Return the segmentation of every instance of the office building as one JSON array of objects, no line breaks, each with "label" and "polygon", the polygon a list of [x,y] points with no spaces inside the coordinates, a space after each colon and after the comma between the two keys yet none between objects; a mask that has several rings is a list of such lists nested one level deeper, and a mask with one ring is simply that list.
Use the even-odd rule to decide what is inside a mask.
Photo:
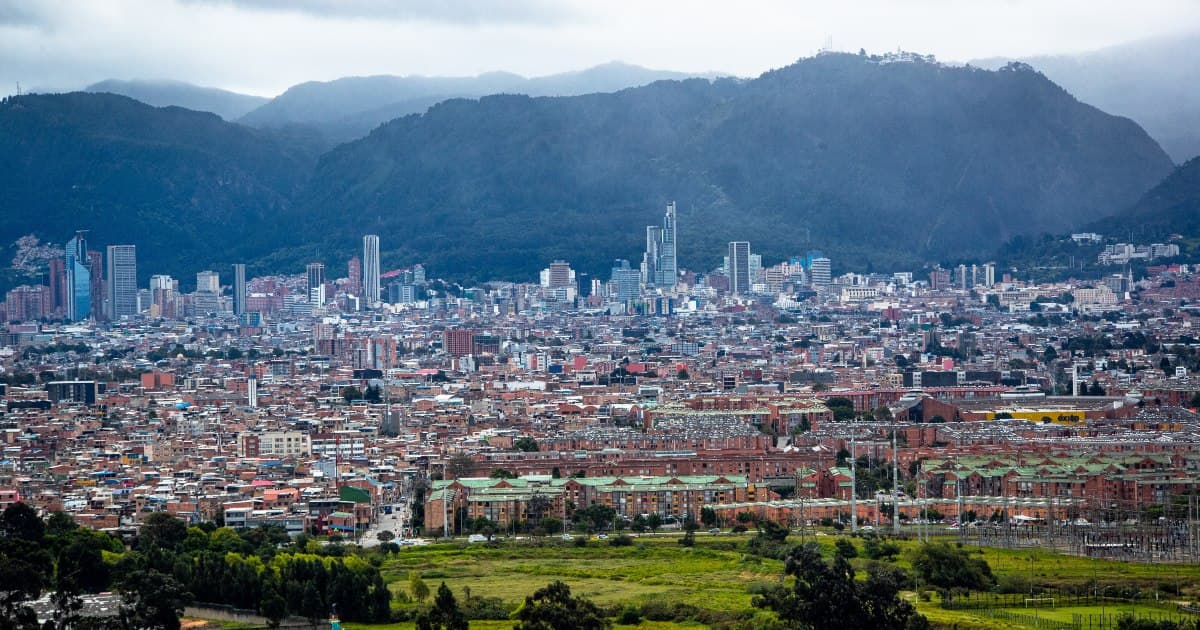
[{"label": "office building", "polygon": [[736,295],[743,295],[749,293],[750,287],[750,247],[748,242],[742,241],[728,243],[728,259],[726,272],[729,278],[729,293]]},{"label": "office building", "polygon": [[102,251],[90,250],[86,252],[90,279],[89,288],[89,299],[90,309],[89,316],[96,321],[104,320],[107,309],[105,304],[106,294],[104,275],[104,265]]},{"label": "office building", "polygon": [[65,279],[65,292],[67,300],[64,313],[67,320],[72,321],[86,320],[91,314],[91,274],[87,262],[87,245],[83,230],[79,231],[66,245],[64,257]]},{"label": "office building", "polygon": [[575,273],[570,267],[568,262],[560,260],[556,260],[550,264],[547,273],[547,283],[544,285],[551,289],[570,287],[574,284],[575,277]]},{"label": "office building", "polygon": [[640,286],[641,276],[640,271],[631,268],[628,260],[619,259],[614,262],[611,274],[612,290],[610,294],[617,301],[624,301],[638,298],[640,294]]},{"label": "office building", "polygon": [[197,273],[197,292],[220,293],[220,286],[219,275],[216,271],[207,270]]},{"label": "office building", "polygon": [[239,263],[233,265],[234,276],[233,297],[233,311],[235,315],[243,315],[246,311],[246,298],[247,294],[246,277],[246,265]]},{"label": "office building", "polygon": [[118,320],[124,317],[135,317],[138,313],[138,295],[135,245],[109,245],[107,249],[107,306],[109,319]]},{"label": "office building", "polygon": [[832,279],[831,270],[831,262],[829,258],[820,256],[812,258],[810,264],[809,273],[810,281],[813,286],[822,286],[829,285]]},{"label": "office building", "polygon": [[308,264],[306,268],[307,280],[307,293],[309,302],[315,306],[323,306],[325,303],[325,269],[323,263],[316,262]]},{"label": "office building", "polygon": [[373,306],[380,301],[380,273],[379,240],[378,235],[365,235],[363,239],[364,252],[363,257],[363,295],[368,306]]},{"label": "office building", "polygon": [[348,265],[348,280],[346,288],[347,293],[354,296],[361,296],[362,286],[362,266],[361,259],[356,256],[350,259]]},{"label": "office building", "polygon": [[645,285],[670,290],[675,288],[678,277],[677,252],[677,218],[675,201],[667,205],[662,226],[647,226],[646,235],[646,247],[640,271],[642,281]]}]

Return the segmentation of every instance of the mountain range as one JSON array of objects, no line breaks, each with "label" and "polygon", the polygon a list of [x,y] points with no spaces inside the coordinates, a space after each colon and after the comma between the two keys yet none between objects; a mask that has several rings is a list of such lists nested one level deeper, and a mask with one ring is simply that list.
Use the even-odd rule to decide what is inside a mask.
[{"label": "mountain range", "polygon": [[937,64],[919,56],[823,54],[748,80],[730,78],[666,80],[614,92],[554,97],[507,94],[440,101],[425,112],[402,116],[332,150],[303,127],[315,118],[252,126],[177,107],[156,108],[113,94],[81,93],[11,97],[0,104],[0,234],[5,243],[28,233],[63,242],[76,229],[90,229],[93,244],[136,242],[141,272],[187,275],[210,266],[248,260],[254,272],[294,272],[316,259],[341,268],[367,232],[380,234],[385,266],[426,262],[435,274],[462,280],[528,279],[555,257],[605,278],[613,258],[639,259],[646,225],[659,222],[666,201],[679,201],[680,266],[702,271],[718,266],[727,240],[747,240],[768,262],[815,247],[832,256],[838,269],[910,267],[947,257],[981,257],[1007,236],[1075,228],[1131,206],[1173,169],[1170,158],[1137,124],[1080,102],[1029,66],[1013,64],[994,71]]},{"label": "mountain range", "polygon": [[503,93],[524,94],[534,96],[565,96],[599,92],[610,92],[663,80],[701,76],[713,79],[717,74],[700,75],[651,69],[615,61],[582,70],[531,78],[507,72],[493,72],[467,77],[441,77],[380,75],[301,83],[270,99],[172,81],[127,81],[107,80],[88,87],[85,91],[121,94],[155,106],[176,105],[200,111],[210,111],[227,120],[263,128],[307,126],[322,134],[329,146],[361,137],[384,122],[409,114],[421,113],[436,103],[452,98],[473,97]]},{"label": "mountain range", "polygon": [[181,81],[169,80],[125,80],[109,79],[89,85],[82,91],[91,92],[120,94],[157,107],[177,106],[198,111],[212,112],[226,120],[233,121],[268,103],[271,99],[216,88],[199,86]]},{"label": "mountain range", "polygon": [[[1185,34],[1142,40],[1080,54],[1030,57],[1016,60],[1030,64],[1078,98],[1107,112],[1132,118],[1154,137],[1175,162],[1181,163],[1200,154],[1200,88],[1200,65],[1186,60],[1195,58],[1200,47],[1200,31]],[[972,61],[974,65],[989,68],[1000,68],[1015,59],[995,58]]]}]

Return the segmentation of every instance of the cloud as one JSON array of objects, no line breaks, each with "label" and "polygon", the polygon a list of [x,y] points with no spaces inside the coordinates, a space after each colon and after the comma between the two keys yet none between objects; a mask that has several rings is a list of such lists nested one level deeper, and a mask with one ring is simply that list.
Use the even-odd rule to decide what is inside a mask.
[{"label": "cloud", "polygon": [[386,20],[399,22],[420,21],[468,25],[493,24],[543,24],[559,22],[576,15],[565,3],[548,0],[449,0],[439,1],[417,0],[182,0],[186,4],[222,5],[257,11],[302,13],[318,17]]},{"label": "cloud", "polygon": [[32,26],[41,26],[47,24],[46,16],[41,13],[35,5],[17,0],[0,0],[0,25],[25,27]]}]

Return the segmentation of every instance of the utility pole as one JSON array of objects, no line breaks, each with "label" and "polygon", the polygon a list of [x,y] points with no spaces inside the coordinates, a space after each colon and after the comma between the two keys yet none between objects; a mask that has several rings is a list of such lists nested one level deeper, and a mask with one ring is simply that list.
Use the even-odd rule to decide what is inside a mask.
[{"label": "utility pole", "polygon": [[852,533],[857,533],[857,491],[856,468],[856,418],[852,418],[851,443],[851,476],[852,480],[851,499],[851,525]]},{"label": "utility pole", "polygon": [[892,461],[893,483],[893,533],[897,535],[900,534],[899,503],[898,463],[896,424],[893,417],[892,428]]}]

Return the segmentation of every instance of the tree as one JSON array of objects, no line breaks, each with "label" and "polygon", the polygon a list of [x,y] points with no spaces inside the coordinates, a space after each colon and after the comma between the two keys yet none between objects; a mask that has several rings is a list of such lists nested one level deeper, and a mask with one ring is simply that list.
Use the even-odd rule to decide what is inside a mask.
[{"label": "tree", "polygon": [[32,542],[40,542],[44,536],[46,527],[42,520],[31,507],[23,502],[16,502],[7,507],[0,515],[0,531],[6,537],[15,538]]},{"label": "tree", "polygon": [[561,581],[555,581],[525,598],[524,604],[517,613],[518,623],[513,630],[607,630],[611,625],[595,604],[585,598],[572,596],[569,587]]},{"label": "tree", "polygon": [[851,559],[857,557],[858,554],[857,549],[853,542],[846,538],[838,538],[835,543],[835,554],[840,557],[847,559]]},{"label": "tree", "polygon": [[513,479],[517,477],[517,475],[511,471],[503,468],[497,468],[490,471],[489,477],[493,479]]},{"label": "tree", "polygon": [[657,513],[650,513],[646,519],[646,525],[651,531],[656,533],[662,524],[662,517]]},{"label": "tree", "polygon": [[[23,605],[25,601],[36,598],[48,583],[53,570],[53,562],[51,556],[37,544],[23,539],[0,537],[0,611],[4,618],[18,622],[29,621],[36,625],[36,612],[31,608]],[[15,622],[13,627],[19,627]]]},{"label": "tree", "polygon": [[524,452],[537,452],[539,449],[537,442],[533,438],[526,436],[515,439],[512,446],[518,450]]},{"label": "tree", "polygon": [[866,580],[856,580],[854,571],[846,558],[836,554],[831,564],[821,557],[819,545],[810,544],[794,547],[787,555],[784,574],[796,578],[790,585],[778,584],[752,600],[754,606],[773,610],[786,627],[807,628],[814,630],[849,628],[863,628],[902,629],[920,627],[925,618],[917,614],[912,605],[899,597],[903,574],[900,570],[876,563],[870,566]]},{"label": "tree", "polygon": [[717,522],[717,516],[715,511],[713,508],[705,506],[701,508],[700,517],[701,521],[705,527],[709,527],[710,528],[715,526]]},{"label": "tree", "polygon": [[142,549],[159,549],[169,551],[179,550],[188,534],[188,527],[182,520],[167,512],[155,512],[146,517],[138,531],[137,548]]},{"label": "tree", "polygon": [[690,374],[686,368],[682,368],[678,370],[678,371],[676,376],[678,380],[690,380]]},{"label": "tree", "polygon": [[381,543],[385,543],[390,541],[394,539],[395,535],[392,531],[388,530],[382,530],[377,533],[376,537]]},{"label": "tree", "polygon": [[474,465],[474,461],[468,456],[460,454],[450,458],[446,465],[446,472],[449,479],[458,479],[462,477],[472,469]]},{"label": "tree", "polygon": [[966,550],[956,548],[944,543],[931,543],[923,545],[913,553],[912,564],[914,570],[922,581],[942,589],[963,588],[974,590],[985,590],[995,584],[995,579],[985,559],[972,557]]},{"label": "tree", "polygon": [[429,589],[425,582],[421,579],[420,574],[416,571],[410,571],[408,576],[409,584],[409,591],[413,598],[419,602],[423,602],[430,594]]},{"label": "tree", "polygon": [[123,599],[119,609],[119,616],[124,627],[151,628],[161,630],[179,630],[180,626],[179,618],[186,604],[193,598],[175,578],[151,569],[134,571],[126,575],[119,587]]},{"label": "tree", "polygon": [[699,525],[691,515],[688,515],[685,520],[684,525],[685,535],[680,539],[679,544],[686,547],[692,547],[695,543],[695,532],[699,529]]},{"label": "tree", "polygon": [[451,590],[442,581],[436,594],[433,605],[430,609],[419,614],[416,621],[417,630],[467,630],[469,623],[465,615],[461,610]]},{"label": "tree", "polygon": [[341,390],[341,394],[344,400],[348,403],[358,400],[363,400],[363,392],[356,387],[352,386],[347,386]]},{"label": "tree", "polygon": [[260,614],[267,619],[269,627],[273,629],[278,628],[282,620],[288,616],[287,600],[281,595],[279,583],[268,570],[267,575],[263,582],[259,607]]}]

